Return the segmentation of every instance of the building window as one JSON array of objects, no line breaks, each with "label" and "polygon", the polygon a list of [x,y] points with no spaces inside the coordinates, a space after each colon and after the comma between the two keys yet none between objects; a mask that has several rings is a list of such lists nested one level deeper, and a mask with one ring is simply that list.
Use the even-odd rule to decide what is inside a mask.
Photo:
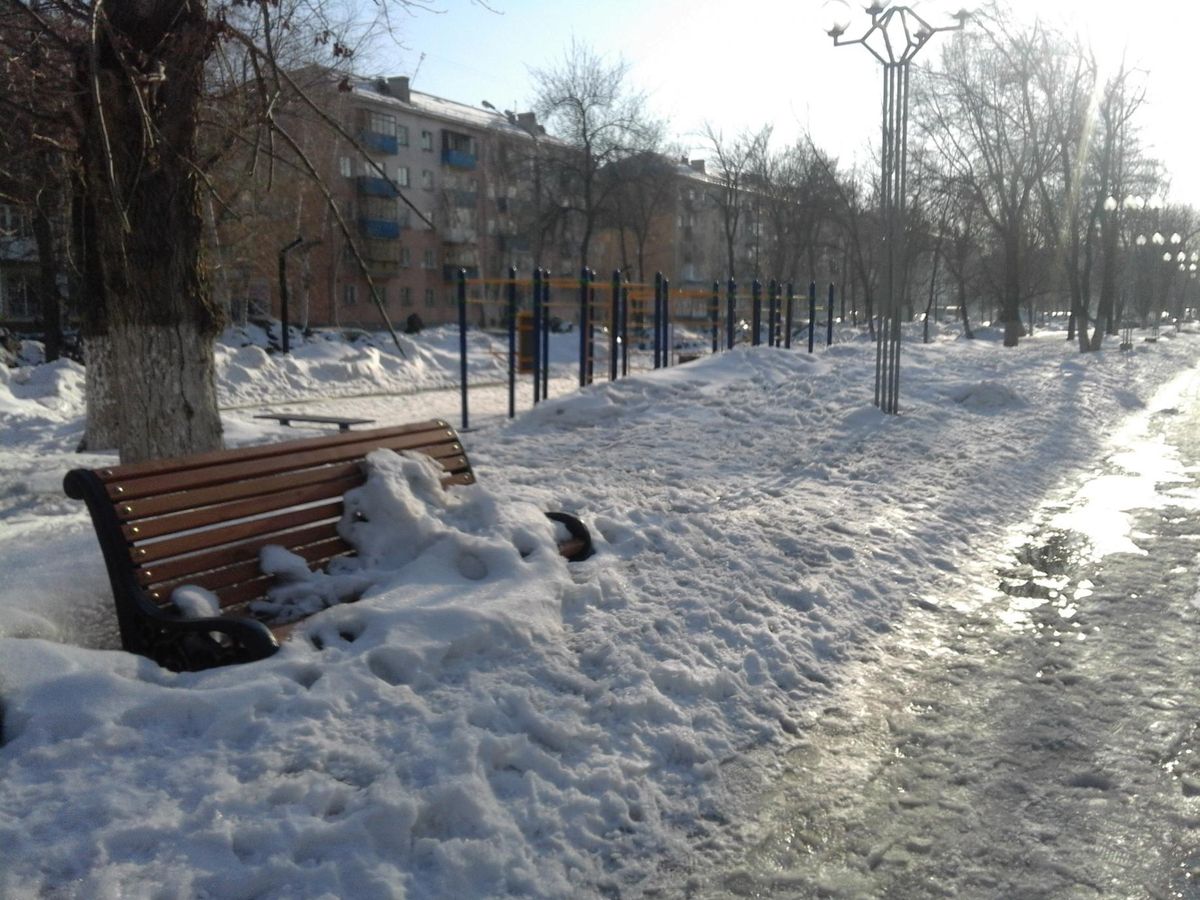
[{"label": "building window", "polygon": [[341,156],[339,162],[340,172],[343,177],[353,177],[353,162],[350,156]]},{"label": "building window", "polygon": [[22,274],[12,273],[0,282],[0,317],[16,319],[37,319],[40,312],[36,294],[33,288],[32,279]]},{"label": "building window", "polygon": [[396,132],[396,122],[395,117],[389,114],[374,112],[369,113],[369,130],[374,133],[391,136],[395,136]]},{"label": "building window", "polygon": [[400,303],[402,307],[408,308],[412,306],[412,295],[411,288],[407,287],[400,287]]},{"label": "building window", "polygon": [[0,204],[0,237],[6,237],[27,238],[32,236],[30,222],[23,210],[16,206],[5,204]]},{"label": "building window", "polygon": [[425,304],[427,308],[434,308],[436,304],[434,289],[430,288],[425,290]]},{"label": "building window", "polygon": [[432,152],[433,148],[433,132],[424,129],[421,133],[421,150]]},{"label": "building window", "polygon": [[375,290],[379,299],[379,303],[383,306],[387,306],[388,298],[386,285],[376,285]]},{"label": "building window", "polygon": [[396,132],[397,141],[398,145],[406,147],[409,146],[409,134],[408,127],[404,125],[398,125]]},{"label": "building window", "polygon": [[398,166],[396,172],[396,182],[399,187],[409,187],[410,183],[410,177],[409,168],[406,166]]},{"label": "building window", "polygon": [[434,250],[429,249],[424,251],[423,262],[423,267],[426,269],[431,269],[435,268],[436,263]]},{"label": "building window", "polygon": [[411,264],[411,250],[407,247],[402,247],[400,251],[400,265],[403,267],[409,267]]},{"label": "building window", "polygon": [[422,188],[426,190],[434,190],[433,172],[429,170],[422,170]]},{"label": "building window", "polygon": [[356,304],[357,296],[356,285],[352,284],[343,284],[342,298],[343,306],[352,306]]}]

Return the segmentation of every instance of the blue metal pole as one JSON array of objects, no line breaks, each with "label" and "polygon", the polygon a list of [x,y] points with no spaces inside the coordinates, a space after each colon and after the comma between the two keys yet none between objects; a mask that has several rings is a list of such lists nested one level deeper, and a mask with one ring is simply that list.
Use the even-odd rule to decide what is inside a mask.
[{"label": "blue metal pole", "polygon": [[777,282],[774,278],[769,281],[768,294],[768,345],[772,347],[776,346],[777,302]]},{"label": "blue metal pole", "polygon": [[664,367],[671,365],[671,346],[672,342],[670,308],[670,280],[664,277],[662,283],[662,301],[664,326],[663,327],[663,337],[662,358]]},{"label": "blue metal pole", "polygon": [[654,272],[654,367],[659,369],[662,365],[662,272]]},{"label": "blue metal pole", "polygon": [[715,354],[719,351],[719,329],[720,307],[720,281],[714,280],[713,284],[710,310],[711,328],[711,339],[712,353]]},{"label": "blue metal pole", "polygon": [[594,384],[594,374],[596,353],[594,328],[596,295],[595,280],[596,272],[589,268],[587,272],[587,299],[586,358],[586,384]]},{"label": "blue metal pole", "polygon": [[538,326],[541,344],[541,371],[542,389],[541,393],[543,400],[549,399],[550,343],[549,339],[551,314],[552,274],[548,268],[543,271],[542,291],[541,318]]},{"label": "blue metal pole", "polygon": [[619,338],[621,290],[621,274],[619,269],[614,269],[612,276],[611,293],[611,305],[609,321],[609,373],[610,381],[616,381],[618,374],[618,362],[620,349],[622,342]]},{"label": "blue metal pole", "polygon": [[736,311],[736,303],[737,285],[735,279],[729,278],[727,288],[727,318],[726,327],[727,349],[732,350],[735,345]]},{"label": "blue metal pole", "polygon": [[809,301],[808,349],[809,354],[813,353],[814,349],[816,306],[816,286],[815,281],[810,282]]},{"label": "blue metal pole", "polygon": [[785,322],[785,332],[784,343],[785,349],[790,349],[792,336],[793,324],[794,292],[794,286],[792,282],[788,282],[787,287]]},{"label": "blue metal pole", "polygon": [[460,369],[461,409],[462,430],[466,431],[469,427],[468,406],[468,362],[467,339],[467,303],[466,272],[465,268],[460,268],[458,274],[458,286]]},{"label": "blue metal pole", "polygon": [[542,360],[540,327],[542,314],[542,291],[544,274],[542,268],[535,268],[533,275],[532,294],[532,345],[533,402],[536,406],[542,398],[541,394],[542,382],[541,378]]},{"label": "blue metal pole", "polygon": [[826,347],[831,346],[833,339],[833,330],[834,326],[833,313],[835,302],[835,288],[834,283],[830,282],[828,291],[827,314],[827,324]]},{"label": "blue metal pole", "polygon": [[515,266],[509,266],[509,281],[507,287],[508,315],[508,347],[509,351],[508,370],[508,413],[509,419],[515,417],[515,407],[517,360],[517,286],[516,282],[517,270]]},{"label": "blue metal pole", "polygon": [[620,326],[622,367],[622,377],[628,376],[629,372],[629,287],[623,283],[621,291],[621,303]]},{"label": "blue metal pole", "polygon": [[579,387],[584,387],[587,382],[587,331],[588,309],[588,270],[585,266],[580,273],[579,297],[580,301],[579,326],[580,340],[579,367]]},{"label": "blue metal pole", "polygon": [[754,279],[752,283],[752,346],[759,346],[761,342],[761,337],[760,333],[761,327],[762,299],[762,284],[758,279]]}]

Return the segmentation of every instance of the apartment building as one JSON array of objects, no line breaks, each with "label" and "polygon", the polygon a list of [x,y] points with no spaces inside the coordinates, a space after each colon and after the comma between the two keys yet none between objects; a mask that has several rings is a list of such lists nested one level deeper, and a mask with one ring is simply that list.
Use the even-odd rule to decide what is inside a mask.
[{"label": "apartment building", "polygon": [[[328,169],[327,182],[353,238],[351,243],[324,203],[309,202],[297,228],[306,241],[289,259],[289,294],[303,299],[290,311],[297,322],[296,309],[303,308],[305,324],[377,328],[383,319],[372,297],[372,285],[390,321],[401,326],[414,312],[426,325],[457,320],[457,272],[464,269],[470,279],[499,280],[514,265],[526,276],[537,259],[559,271],[570,271],[573,248],[563,222],[548,228],[544,207],[550,194],[539,186],[539,166],[547,153],[562,149],[538,124],[535,115],[471,106],[412,90],[407,77],[332,80],[312,93],[339,122],[346,136],[336,137],[324,126],[308,130],[326,135],[312,142]],[[472,288],[474,295],[499,294],[499,285]],[[272,313],[279,315],[277,291],[271,285]]]}]

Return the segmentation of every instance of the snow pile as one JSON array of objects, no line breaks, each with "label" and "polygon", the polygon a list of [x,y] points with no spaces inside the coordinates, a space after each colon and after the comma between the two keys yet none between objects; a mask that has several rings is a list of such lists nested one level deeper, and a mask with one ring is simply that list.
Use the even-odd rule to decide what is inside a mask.
[{"label": "snow pile", "polygon": [[[508,586],[530,577],[539,580],[563,577],[542,567],[543,558],[557,555],[553,525],[540,511],[526,503],[503,503],[478,484],[448,492],[441,487],[439,467],[425,455],[376,451],[366,459],[367,479],[364,485],[347,492],[339,534],[357,551],[355,556],[335,560],[327,571],[311,572],[302,558],[276,545],[263,548],[261,566],[264,573],[277,576],[279,583],[271,588],[267,600],[256,604],[256,611],[279,623],[298,619],[335,604],[358,599],[370,589],[387,590],[389,585],[476,582],[495,579]],[[520,617],[531,621],[546,617],[524,609]],[[557,610],[549,614],[556,630]]]},{"label": "snow pile", "polygon": [[[1063,476],[1068,461],[1083,472],[1106,451],[1103,438],[1158,386],[1195,361],[1196,337],[1188,334],[1130,354],[1081,357],[1055,333],[1010,350],[951,338],[905,348],[900,417],[885,417],[869,405],[875,348],[856,341],[817,354],[750,347],[552,399],[508,425],[493,421],[463,436],[480,484],[444,493],[423,461],[385,455],[372,458],[372,479],[347,499],[346,534],[363,550],[360,564],[321,576],[304,575],[284,554],[268,553],[265,565],[289,578],[277,601],[320,604],[344,594],[325,579],[357,578],[362,598],[306,618],[276,657],[248,666],[175,676],[136,656],[60,644],[83,593],[107,602],[106,578],[79,512],[0,533],[0,692],[4,718],[0,771],[0,896],[538,897],[639,895],[667,864],[728,840],[726,825],[770,780],[879,638],[912,612],[945,609],[994,580],[993,553]],[[359,390],[393,363],[361,346],[315,349],[291,362],[240,347],[223,351],[233,393],[316,392],[323,378],[355,378],[330,389]],[[580,513],[595,537],[597,556],[569,566],[553,550],[554,533],[542,509]],[[47,623],[42,631],[23,630],[17,613]]]},{"label": "snow pile", "polygon": [[[313,396],[354,396],[377,393],[408,393],[437,388],[457,387],[459,378],[459,338],[457,328],[441,327],[427,330],[417,337],[400,336],[402,354],[387,335],[374,335],[366,339],[347,340],[336,332],[318,332],[307,340],[298,335],[288,354],[267,351],[268,341],[261,329],[226,331],[216,348],[219,399],[222,407],[243,407],[306,399]],[[497,382],[507,377],[507,359],[496,352],[497,339],[488,333],[468,330],[469,377],[475,382]]]},{"label": "snow pile", "polygon": [[84,368],[71,360],[61,359],[51,364],[10,368],[0,365],[0,411],[5,427],[0,432],[0,444],[11,444],[28,439],[27,431],[76,421],[84,409]]}]

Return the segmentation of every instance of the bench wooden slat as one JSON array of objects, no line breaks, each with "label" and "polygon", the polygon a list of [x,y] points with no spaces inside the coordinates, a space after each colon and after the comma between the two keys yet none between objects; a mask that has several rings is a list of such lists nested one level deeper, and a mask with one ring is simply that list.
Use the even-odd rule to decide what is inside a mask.
[{"label": "bench wooden slat", "polygon": [[105,484],[108,494],[115,501],[127,501],[150,495],[187,490],[327,464],[362,458],[374,449],[408,450],[419,451],[442,444],[452,444],[456,453],[463,453],[452,430],[450,441],[446,437],[446,430],[432,433],[424,432],[390,437],[382,441],[358,441],[325,448],[295,452],[289,455],[264,457],[212,465],[199,469],[132,479],[114,479]]},{"label": "bench wooden slat", "polygon": [[290,454],[298,446],[313,449],[374,440],[378,442],[391,437],[414,433],[449,429],[453,431],[445,420],[435,419],[396,426],[274,443],[253,445],[229,450],[221,450],[184,456],[119,465],[95,470],[95,474],[106,484],[115,480],[140,478],[145,476],[175,472],[225,463],[232,459],[245,460]]},{"label": "bench wooden slat", "polygon": [[219,569],[247,561],[254,561],[256,565],[262,548],[269,545],[285,546],[294,551],[298,547],[338,538],[337,521],[329,521],[276,534],[258,537],[204,552],[155,562],[138,568],[135,573],[135,578],[140,584],[149,585],[176,580],[182,580],[194,575]]},{"label": "bench wooden slat", "polygon": [[124,522],[132,522],[151,517],[279,492],[336,479],[347,478],[362,474],[360,461],[349,461],[343,463],[279,474],[251,480],[237,481],[197,489],[141,498],[137,501],[117,504],[118,517]]},{"label": "bench wooden slat", "polygon": [[223,611],[247,604],[252,601],[265,598],[268,589],[276,583],[273,577],[260,574],[257,578],[231,586],[219,589],[215,592],[220,599],[220,606]]},{"label": "bench wooden slat", "polygon": [[139,544],[132,552],[139,563],[146,564],[169,558],[238,542],[247,539],[282,532],[295,527],[331,519],[340,519],[345,504],[339,499],[331,503],[324,503],[287,512],[279,515],[269,516],[229,525]]},{"label": "bench wooden slat", "polygon": [[239,520],[318,501],[342,497],[349,490],[362,484],[364,479],[360,472],[347,477],[320,482],[303,487],[257,496],[250,498],[137,521],[123,526],[123,532],[127,540],[135,542],[196,530],[223,523],[233,523]]},{"label": "bench wooden slat", "polygon": [[[260,578],[263,574],[257,553],[254,558],[220,568],[178,575],[171,580],[162,580],[156,570],[148,570],[153,576],[139,578],[144,586],[158,594],[167,602],[175,589],[186,585],[194,585],[220,594],[221,590]],[[334,559],[352,553],[352,548],[339,537],[303,546],[293,546],[288,549],[305,559],[315,571]]]},{"label": "bench wooden slat", "polygon": [[[302,487],[335,479],[359,475],[361,483],[363,469],[361,460],[357,460],[255,478],[235,481],[156,496],[149,496],[116,504],[117,517],[123,522],[134,522],[147,518]],[[470,469],[469,462],[461,451],[461,446],[455,443],[428,448],[429,455],[441,463],[450,474],[442,480],[444,485],[471,482],[461,479],[450,481]]]}]

